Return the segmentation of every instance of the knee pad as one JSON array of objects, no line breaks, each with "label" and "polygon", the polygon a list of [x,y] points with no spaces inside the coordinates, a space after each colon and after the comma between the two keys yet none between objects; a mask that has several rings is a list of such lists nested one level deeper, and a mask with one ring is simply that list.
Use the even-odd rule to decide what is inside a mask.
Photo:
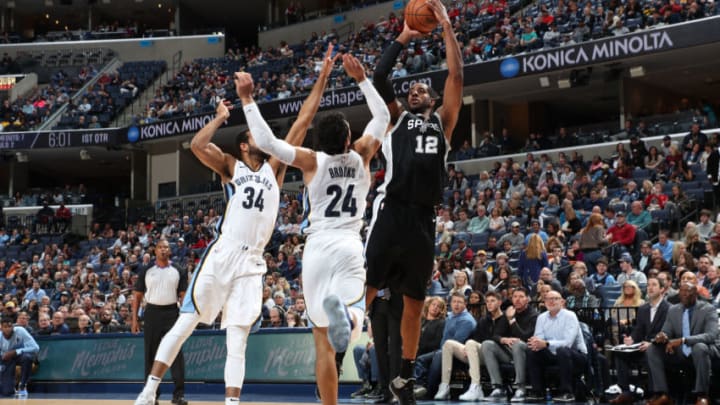
[{"label": "knee pad", "polygon": [[227,356],[224,374],[226,387],[236,387],[241,389],[243,384],[245,373],[245,354],[250,328],[246,326],[238,326],[235,325],[227,327],[226,341],[227,351]]},{"label": "knee pad", "polygon": [[191,334],[199,322],[199,316],[195,313],[182,313],[178,318],[174,325],[163,338],[158,348],[155,359],[169,366],[173,363],[183,344]]}]

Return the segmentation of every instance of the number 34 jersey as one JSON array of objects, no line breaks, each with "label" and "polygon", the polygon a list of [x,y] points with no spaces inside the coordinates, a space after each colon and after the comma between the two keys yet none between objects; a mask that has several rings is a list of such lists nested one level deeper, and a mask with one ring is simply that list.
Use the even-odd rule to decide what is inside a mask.
[{"label": "number 34 jersey", "polygon": [[253,171],[241,161],[237,159],[232,180],[224,185],[224,189],[227,202],[225,212],[218,227],[219,236],[225,236],[244,243],[250,248],[263,249],[272,235],[279,209],[279,189],[275,173],[268,162],[264,162],[258,171]]},{"label": "number 34 jersey", "polygon": [[385,181],[378,189],[380,197],[384,196],[395,201],[400,201],[428,207],[432,207],[441,201],[446,174],[446,159],[449,148],[444,133],[440,116],[435,112],[426,121],[423,116],[404,111],[400,116],[395,126],[386,137],[382,146],[382,151],[386,159],[386,166]]},{"label": "number 34 jersey", "polygon": [[362,227],[370,181],[369,174],[365,169],[362,157],[356,152],[351,150],[347,153],[334,155],[329,155],[323,152],[316,152],[317,166],[316,174],[307,186],[307,191],[309,206],[309,227],[303,231],[308,234],[326,230],[347,230],[359,233]]}]

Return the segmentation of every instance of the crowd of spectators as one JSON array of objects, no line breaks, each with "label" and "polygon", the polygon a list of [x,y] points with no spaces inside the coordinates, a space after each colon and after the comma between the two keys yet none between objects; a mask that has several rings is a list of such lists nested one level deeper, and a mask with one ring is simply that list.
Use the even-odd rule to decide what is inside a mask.
[{"label": "crowd of spectators", "polygon": [[[0,131],[24,131],[31,130],[47,120],[56,110],[69,101],[72,96],[87,82],[97,75],[97,69],[91,65],[80,68],[77,74],[70,74],[60,67],[52,74],[50,84],[37,86],[28,93],[12,102],[8,99],[4,99],[0,108]],[[4,58],[9,58],[6,53]]]},{"label": "crowd of spectators", "polygon": [[34,37],[28,37],[19,33],[6,31],[0,34],[0,44],[6,44],[28,42],[82,41],[93,40],[116,39],[147,37],[168,36],[172,34],[168,29],[148,27],[139,21],[133,20],[122,22],[116,20],[112,21],[102,21],[89,32],[86,27],[67,27],[66,29],[56,30],[36,29]]},{"label": "crowd of spectators", "polygon": [[[700,223],[689,222],[675,242],[664,232],[660,232],[660,242],[648,245],[660,253],[651,267],[640,245],[656,233],[651,212],[676,209],[675,213],[690,214],[697,205],[684,194],[685,184],[699,181],[647,172],[645,182],[622,177],[623,165],[632,166],[634,161],[647,163],[647,148],[642,140],[634,138],[629,149],[618,149],[619,155],[586,163],[577,153],[570,157],[561,154],[557,161],[528,153],[526,162],[503,161],[493,170],[468,178],[450,167],[445,205],[439,207],[437,223],[437,262],[431,290],[483,294],[490,289],[501,293],[513,283],[535,286],[548,278],[552,287],[570,288],[571,269],[575,261],[586,262],[587,270],[579,279],[588,281],[592,275],[597,281],[584,287],[591,294],[600,283],[598,274],[619,274],[624,260],[645,273],[650,269],[673,270],[677,267],[696,270],[695,261],[708,252],[714,262],[720,264],[720,227],[713,226],[711,213],[703,211]],[[113,317],[121,326],[120,305],[129,300],[137,268],[152,263],[154,244],[160,238],[167,238],[171,245],[173,262],[192,273],[206,247],[212,241],[219,218],[215,208],[186,215],[174,211],[164,218],[150,218],[119,229],[96,223],[86,240],[75,243],[42,244],[49,239],[39,237],[30,229],[7,229],[0,238],[0,275],[3,279],[4,304],[13,300],[15,311],[27,310],[34,326],[40,320],[27,297],[35,280],[49,296],[48,316],[64,307],[66,317],[88,315],[92,321],[101,321],[94,306],[80,307],[86,296],[112,310]],[[265,255],[268,267],[264,297],[266,325],[284,325],[297,314],[296,301],[302,294],[302,189],[298,196],[283,195],[275,233]],[[14,205],[34,205],[46,201],[59,204],[83,190],[57,190],[49,195],[16,195]],[[670,143],[669,148],[695,149],[694,144],[708,142],[704,134],[692,132],[680,144]],[[383,181],[384,172],[380,169],[373,178],[374,185],[368,199],[372,200],[376,185]],[[14,245],[21,245],[25,255],[9,257],[7,251]],[[304,322],[304,310],[300,310],[296,325]],[[64,290],[71,300],[59,301]],[[697,173],[700,180],[706,182],[701,167]],[[680,275],[673,272],[670,279],[675,280]],[[667,166],[682,165],[681,160]],[[663,225],[671,226],[674,217]],[[606,256],[604,267],[600,256]]]},{"label": "crowd of spectators", "polygon": [[[696,106],[690,106],[688,99],[682,99],[675,111],[669,114],[653,117],[658,121],[672,124],[660,124],[648,125],[644,119],[632,120],[627,120],[624,127],[618,130],[610,125],[597,128],[591,133],[584,133],[582,127],[571,129],[560,127],[555,134],[548,136],[540,132],[533,132],[522,138],[514,136],[507,128],[502,128],[500,135],[496,136],[489,131],[485,131],[481,134],[479,142],[475,147],[466,139],[460,147],[450,152],[449,159],[456,161],[487,157],[522,152],[535,152],[552,149],[572,147],[584,144],[628,140],[634,137],[641,139],[653,136],[666,135],[673,132],[679,132],[690,129],[696,124],[701,128],[716,128],[718,123],[714,108],[707,102],[699,101]],[[704,150],[697,150],[691,157],[687,164],[697,163]],[[708,136],[710,143],[720,144],[720,135],[713,133]]]},{"label": "crowd of spectators", "polygon": [[[327,44],[333,42],[336,52],[351,52],[363,62],[370,75],[382,50],[403,28],[403,17],[391,13],[375,22],[367,22],[346,38],[340,38],[335,30],[313,34],[302,42],[293,44],[283,41],[276,47],[261,48],[254,46],[240,47],[231,45],[224,58],[197,59],[184,65],[165,88],[157,91],[143,113],[135,117],[140,124],[200,112],[211,112],[220,98],[234,99],[231,76],[233,72],[242,69],[253,74],[256,87],[254,96],[259,103],[307,94],[314,80]],[[541,2],[529,7],[519,16],[513,13],[521,8],[521,1],[470,1],[464,2],[451,2],[447,7],[463,51],[465,64],[471,64],[515,53],[576,42],[624,32],[620,27],[628,19],[633,30],[707,16],[716,13],[714,3],[676,3],[672,8],[661,1],[624,4],[611,1],[596,3],[559,0],[555,2]],[[443,43],[439,39],[440,32],[434,31],[431,38],[413,42],[400,55],[391,76],[398,77],[442,68],[444,59]],[[333,72],[329,87],[338,88],[350,85],[350,81],[339,68]],[[657,21],[653,16],[656,12],[671,13],[666,21]]]}]

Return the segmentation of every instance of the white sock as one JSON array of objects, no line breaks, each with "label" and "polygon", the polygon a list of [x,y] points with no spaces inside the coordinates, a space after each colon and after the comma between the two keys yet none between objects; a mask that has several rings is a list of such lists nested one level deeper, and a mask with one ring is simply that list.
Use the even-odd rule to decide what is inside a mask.
[{"label": "white sock", "polygon": [[153,393],[153,394],[157,392],[157,389],[161,381],[161,379],[152,375],[149,375],[144,389],[145,392],[149,392]]},{"label": "white sock", "polygon": [[240,399],[237,397],[228,397],[226,398],[225,399],[225,405],[236,405],[239,403]]}]

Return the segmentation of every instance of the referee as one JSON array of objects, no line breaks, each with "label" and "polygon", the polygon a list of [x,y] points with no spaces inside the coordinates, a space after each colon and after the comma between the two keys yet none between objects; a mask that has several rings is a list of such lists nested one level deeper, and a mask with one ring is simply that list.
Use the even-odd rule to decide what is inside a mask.
[{"label": "referee", "polygon": [[[182,302],[188,285],[186,272],[172,265],[169,260],[171,251],[167,240],[161,240],[157,243],[155,251],[156,255],[155,263],[149,268],[140,270],[138,279],[134,291],[134,299],[132,303],[132,332],[137,334],[140,330],[138,319],[138,311],[141,303],[145,298],[144,323],[145,378],[146,380],[151,370],[158,347],[164,335],[171,329],[179,315],[178,302]],[[187,405],[188,403],[184,398],[184,378],[185,368],[183,355],[181,350],[170,368],[175,387],[173,394],[172,404]]]}]

